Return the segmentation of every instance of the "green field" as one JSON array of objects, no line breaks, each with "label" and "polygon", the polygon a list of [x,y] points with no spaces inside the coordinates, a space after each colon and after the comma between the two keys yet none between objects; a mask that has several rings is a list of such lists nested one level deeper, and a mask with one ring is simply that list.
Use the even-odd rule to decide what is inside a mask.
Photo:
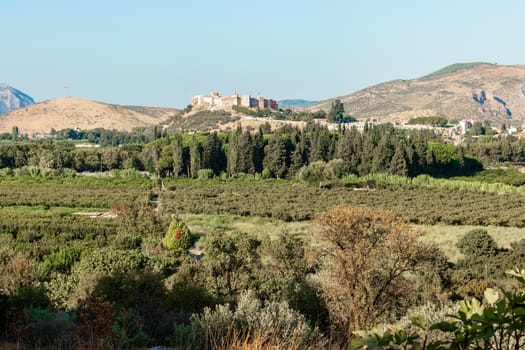
[{"label": "green field", "polygon": [[[173,341],[174,325],[181,327],[177,332],[197,327],[190,319],[191,314],[202,315],[205,307],[234,302],[248,290],[256,290],[258,302],[285,301],[311,323],[328,332],[329,319],[320,297],[325,256],[330,256],[338,246],[327,240],[315,218],[336,206],[365,207],[372,207],[371,217],[377,213],[388,217],[387,209],[421,233],[420,242],[435,244],[441,253],[431,248],[429,273],[440,281],[417,280],[413,303],[423,300],[437,300],[435,295],[477,296],[488,283],[506,283],[502,271],[522,263],[522,246],[510,244],[525,239],[525,195],[519,187],[422,178],[416,179],[376,176],[376,189],[368,190],[361,188],[365,178],[350,177],[321,188],[318,184],[287,180],[186,180],[166,180],[162,191],[154,186],[155,180],[144,178],[128,179],[105,177],[37,177],[0,177],[0,286],[9,294],[9,305],[23,305],[22,310],[33,319],[45,315],[55,320],[65,311],[80,315],[93,296],[102,296],[111,302],[119,317],[131,317],[151,339],[133,344],[180,344]],[[456,244],[466,233],[479,228],[486,229],[499,248],[497,254],[488,258],[462,256]],[[176,218],[186,224],[191,232],[192,249],[169,251],[162,241],[177,234],[168,234],[168,225]],[[95,219],[74,213],[113,210],[120,215],[115,219]],[[48,319],[21,323],[46,329]],[[388,320],[394,320],[406,311],[405,306],[398,306]],[[186,339],[182,344],[188,349],[200,342]],[[159,193],[157,210],[147,204]],[[125,327],[125,318],[110,321]],[[439,288],[434,292],[423,285]],[[377,273],[385,267],[379,263]],[[16,317],[8,312],[5,317]]]}]

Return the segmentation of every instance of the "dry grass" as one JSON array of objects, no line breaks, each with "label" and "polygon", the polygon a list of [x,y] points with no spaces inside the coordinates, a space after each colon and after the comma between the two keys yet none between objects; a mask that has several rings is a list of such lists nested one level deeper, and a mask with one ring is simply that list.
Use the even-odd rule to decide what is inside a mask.
[{"label": "dry grass", "polygon": [[466,225],[462,226],[440,225],[413,225],[424,233],[422,240],[423,239],[436,244],[452,262],[457,262],[462,256],[459,252],[456,246],[457,241],[466,233],[477,228],[485,228],[497,243],[499,247],[505,248],[509,248],[511,242],[518,241],[525,238],[525,228],[506,227],[486,226],[474,226]]},{"label": "dry grass", "polygon": [[[260,238],[267,237],[274,239],[279,233],[297,234],[303,236],[310,244],[318,246],[324,244],[318,238],[315,228],[310,221],[286,222],[270,218],[236,216],[234,215],[181,214],[181,218],[189,227],[192,233],[198,236],[202,236],[214,232],[227,234],[237,232],[254,234]],[[423,233],[422,239],[436,244],[452,262],[456,262],[462,257],[456,246],[457,241],[468,231],[478,228],[485,228],[501,248],[509,248],[511,242],[518,241],[525,238],[525,228],[508,227],[463,225],[459,226],[438,224],[440,225],[411,225]]]},{"label": "dry grass", "polygon": [[254,234],[259,237],[268,237],[271,239],[276,238],[278,234],[283,233],[307,235],[311,223],[306,221],[296,222],[286,222],[270,218],[265,218],[252,216],[248,217],[224,214],[218,215],[196,214],[181,214],[180,217],[188,226],[193,234],[201,236],[211,232],[228,234],[237,232]]},{"label": "dry grass", "polygon": [[173,110],[157,108],[154,115],[138,111],[137,107],[132,109],[120,106],[70,97],[63,97],[42,102],[12,111],[3,116],[0,120],[0,132],[11,132],[13,126],[18,126],[20,133],[26,133],[31,134],[40,132],[49,133],[52,127],[56,130],[77,127],[86,130],[97,128],[115,129],[131,131],[133,127],[159,124],[173,114]]}]

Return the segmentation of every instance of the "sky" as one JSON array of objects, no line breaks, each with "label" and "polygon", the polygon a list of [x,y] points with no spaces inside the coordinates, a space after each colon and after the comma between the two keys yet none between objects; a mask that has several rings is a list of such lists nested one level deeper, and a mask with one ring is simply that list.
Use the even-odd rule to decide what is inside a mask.
[{"label": "sky", "polygon": [[372,85],[395,79],[410,79],[425,75],[453,63],[479,61],[503,64],[525,64],[525,54],[523,17],[525,13],[525,0],[346,0],[268,0],[264,1],[220,0],[37,0],[13,1],[1,0],[0,25],[3,34],[0,43],[0,82],[16,87],[39,101],[66,95],[115,104],[161,106],[182,108],[191,102],[191,96],[217,91],[222,95],[241,94],[261,95],[278,100],[293,98],[320,100],[349,94]]}]

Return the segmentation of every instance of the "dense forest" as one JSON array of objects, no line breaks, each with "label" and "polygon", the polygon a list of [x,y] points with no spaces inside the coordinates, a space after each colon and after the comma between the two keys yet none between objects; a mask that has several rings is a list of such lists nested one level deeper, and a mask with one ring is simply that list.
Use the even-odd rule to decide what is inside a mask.
[{"label": "dense forest", "polygon": [[397,129],[389,125],[366,127],[362,133],[354,127],[342,125],[338,131],[330,131],[325,127],[313,123],[303,130],[287,126],[272,132],[264,125],[255,132],[237,130],[229,132],[217,133],[155,135],[153,142],[123,144],[118,147],[84,148],[75,148],[72,143],[62,142],[23,142],[0,144],[0,168],[10,168],[37,167],[55,170],[72,169],[78,172],[87,171],[103,171],[115,169],[134,169],[158,174],[163,177],[181,177],[198,178],[200,170],[206,169],[211,176],[225,175],[230,177],[240,174],[258,174],[265,178],[294,178],[303,167],[319,162],[330,163],[333,172],[337,174],[351,174],[388,173],[396,175],[413,177],[423,173],[438,176],[449,176],[474,173],[482,168],[480,160],[499,162],[518,162],[525,159],[525,142],[506,139],[483,142],[479,140],[456,147],[442,142],[439,136],[430,131],[409,131]]}]

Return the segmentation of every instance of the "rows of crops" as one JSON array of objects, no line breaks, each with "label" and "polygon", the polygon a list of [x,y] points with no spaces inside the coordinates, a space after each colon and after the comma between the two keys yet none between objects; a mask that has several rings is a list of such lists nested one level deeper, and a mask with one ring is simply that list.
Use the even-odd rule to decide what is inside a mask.
[{"label": "rows of crops", "polygon": [[148,189],[152,188],[152,181],[145,179],[127,180],[108,178],[62,178],[38,179],[27,177],[0,177],[0,206],[35,206],[44,205],[49,207],[90,208],[109,208],[114,204],[125,201],[133,202],[147,199]]},{"label": "rows of crops", "polygon": [[525,226],[525,195],[517,193],[509,193],[481,192],[421,186],[383,186],[373,191],[365,191],[342,187],[326,189],[317,186],[294,182],[279,181],[186,181],[172,181],[161,197],[163,209],[173,213],[235,214],[247,216],[251,215],[275,218],[290,221],[311,219],[318,213],[339,204],[370,206],[376,208],[389,209],[409,222],[423,224],[434,224],[438,223],[453,224],[512,226],[521,227]]}]

